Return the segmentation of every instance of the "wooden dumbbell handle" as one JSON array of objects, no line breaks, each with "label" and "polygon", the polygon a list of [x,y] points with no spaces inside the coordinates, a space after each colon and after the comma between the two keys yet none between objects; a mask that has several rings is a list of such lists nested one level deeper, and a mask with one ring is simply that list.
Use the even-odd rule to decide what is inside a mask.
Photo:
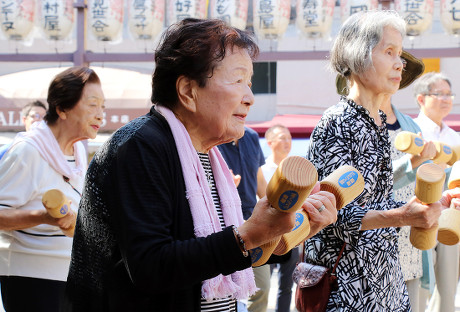
[{"label": "wooden dumbbell handle", "polygon": [[[441,243],[447,245],[454,245],[460,242],[460,210],[456,209],[453,201],[451,201],[450,208],[443,210],[439,219],[438,240]],[[460,162],[453,164],[451,173],[449,179],[448,184],[448,188],[452,189],[460,187]]]},{"label": "wooden dumbbell handle", "polygon": [[[70,210],[70,203],[66,196],[58,189],[51,189],[44,193],[42,197],[42,202],[48,213],[48,214],[54,218],[62,218],[68,214]],[[62,229],[62,231],[66,236],[73,237],[74,232],[75,228],[75,221],[74,224],[67,229]]]},{"label": "wooden dumbbell handle", "polygon": [[[352,166],[344,165],[333,172],[320,182],[320,189],[334,194],[336,201],[336,208],[339,210],[349,203],[354,199],[361,194],[364,189],[364,180],[360,172]],[[310,231],[308,214],[301,208],[296,214],[296,225],[292,231],[282,236],[278,245],[273,252],[276,255],[281,255],[285,254],[290,250],[305,240]]]},{"label": "wooden dumbbell handle", "polygon": [[[304,158],[299,156],[291,156],[284,159],[277,168],[274,174],[267,185],[267,198],[272,207],[284,213],[295,213],[303,204],[318,180],[318,176],[315,168],[311,162]],[[261,246],[251,250],[252,266],[256,267],[265,264],[278,244],[281,238],[281,236]]]},{"label": "wooden dumbbell handle", "polygon": [[[445,177],[445,173],[443,169],[437,165],[432,163],[424,164],[419,167],[416,174],[416,179],[415,196],[424,204],[430,204],[436,202],[441,198]],[[429,229],[412,227],[410,233],[410,241],[414,247],[420,250],[427,250],[433,248],[436,244],[436,238],[438,229],[437,225]]]}]

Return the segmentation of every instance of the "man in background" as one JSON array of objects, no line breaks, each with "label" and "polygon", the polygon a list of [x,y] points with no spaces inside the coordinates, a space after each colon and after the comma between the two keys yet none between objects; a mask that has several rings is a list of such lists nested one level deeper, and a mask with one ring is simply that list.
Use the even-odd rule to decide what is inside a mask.
[{"label": "man in background", "polygon": [[[24,106],[21,111],[21,120],[24,126],[26,131],[28,131],[33,123],[42,120],[45,115],[47,109],[44,103],[38,100],[29,103]],[[6,144],[0,147],[0,160],[9,148],[11,144]]]},{"label": "man in background", "polygon": [[[418,116],[414,121],[418,124],[421,129],[423,138],[428,141],[438,141],[453,146],[460,145],[460,136],[443,121],[448,115],[452,108],[454,95],[451,90],[451,83],[449,79],[441,73],[430,72],[424,75],[414,83],[414,93],[417,103],[420,108],[420,112]],[[455,298],[458,281],[459,263],[459,245],[449,246],[439,243],[435,248],[435,268],[436,284],[434,292],[429,302],[428,311],[433,312],[451,312],[455,310]]]},{"label": "man in background", "polygon": [[[279,165],[289,154],[291,150],[292,138],[291,134],[288,128],[282,125],[276,125],[269,128],[265,133],[265,139],[272,153],[265,161],[265,164],[261,167],[266,181],[270,181],[271,178]],[[278,266],[278,287],[276,307],[275,312],[289,312],[291,303],[293,282],[292,275],[299,257],[299,248],[293,248],[289,259],[285,262],[278,264],[271,264],[271,271]]]},{"label": "man in background", "polygon": [[[261,167],[265,162],[263,153],[259,143],[259,138],[257,132],[245,126],[245,132],[242,138],[232,142],[220,145],[218,147],[228,166],[235,177],[235,182],[241,200],[243,217],[246,221],[251,216],[254,207],[257,201],[257,197],[261,198],[265,196],[267,184],[262,173]],[[254,268],[254,273],[256,285],[259,289],[254,295],[249,298],[248,312],[266,312],[268,305],[268,299],[270,288],[270,265],[266,264],[259,267]],[[241,309],[239,305],[238,312]]]}]

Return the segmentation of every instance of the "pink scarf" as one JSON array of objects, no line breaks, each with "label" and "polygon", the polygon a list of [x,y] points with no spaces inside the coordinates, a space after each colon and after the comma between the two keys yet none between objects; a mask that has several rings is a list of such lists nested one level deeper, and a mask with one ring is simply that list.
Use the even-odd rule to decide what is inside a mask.
[{"label": "pink scarf", "polygon": [[74,155],[76,164],[76,168],[72,168],[69,164],[60,148],[60,147],[54,135],[48,126],[45,121],[33,123],[29,131],[18,133],[13,141],[12,146],[13,146],[19,142],[25,141],[34,146],[39,152],[43,159],[47,161],[54,170],[70,179],[74,179],[83,176],[85,172],[87,164],[87,157],[85,148],[81,142],[74,143]]},{"label": "pink scarf", "polygon": [[[160,112],[166,119],[172,131],[180,159],[186,187],[186,197],[189,203],[193,220],[195,235],[199,237],[204,237],[222,230],[204,170],[186,128],[175,116],[173,112],[166,107],[156,106],[156,110]],[[226,163],[216,146],[209,151],[209,156],[226,226],[234,225],[239,227],[244,221],[242,215],[241,202],[230,172]],[[202,285],[202,297],[207,300],[231,297],[238,299],[244,299],[255,293],[256,289],[252,267],[226,276],[220,275],[204,281]]]}]

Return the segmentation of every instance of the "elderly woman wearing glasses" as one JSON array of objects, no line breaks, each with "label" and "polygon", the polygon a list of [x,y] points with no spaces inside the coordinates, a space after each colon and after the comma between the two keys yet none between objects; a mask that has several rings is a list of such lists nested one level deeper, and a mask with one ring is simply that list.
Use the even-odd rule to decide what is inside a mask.
[{"label": "elderly woman wearing glasses", "polygon": [[[338,289],[331,292],[326,311],[410,311],[410,302],[398,259],[397,238],[398,227],[406,225],[429,228],[435,224],[441,212],[442,206],[439,202],[427,206],[419,203],[414,196],[407,204],[392,199],[392,185],[393,177],[390,152],[390,142],[386,124],[386,116],[380,109],[382,105],[400,86],[403,64],[401,57],[403,37],[405,33],[405,21],[394,11],[369,11],[354,14],[347,19],[338,34],[331,51],[331,66],[341,75],[347,79],[349,94],[340,99],[339,103],[327,109],[312,134],[307,156],[314,164],[321,180],[343,164],[352,165],[362,173],[365,181],[365,189],[359,197],[338,212],[338,220],[306,242],[306,261],[323,265],[332,268],[337,260],[340,250],[344,250],[337,267]],[[450,202],[451,196],[446,194],[442,201],[444,206]]]},{"label": "elderly woman wearing glasses", "polygon": [[[89,167],[84,194],[78,216],[66,294],[67,304],[65,311],[160,311],[164,312],[235,311],[237,300],[246,298],[256,290],[251,264],[251,250],[291,230],[296,222],[292,214],[275,211],[264,196],[256,205],[250,218],[243,223],[241,203],[231,173],[216,146],[243,137],[246,117],[255,98],[251,90],[252,62],[258,53],[258,47],[248,33],[231,27],[219,20],[186,19],[166,30],[155,54],[155,69],[152,79],[152,100],[154,104],[149,113],[132,121],[117,131],[95,155]],[[335,199],[328,191],[310,195],[303,207],[309,212],[313,234],[336,220]],[[316,210],[324,204],[326,209],[321,212]]]}]

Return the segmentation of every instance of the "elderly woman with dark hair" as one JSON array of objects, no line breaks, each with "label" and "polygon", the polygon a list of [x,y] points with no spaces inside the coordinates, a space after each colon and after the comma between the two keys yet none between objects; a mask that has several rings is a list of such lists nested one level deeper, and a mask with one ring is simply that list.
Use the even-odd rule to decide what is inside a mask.
[{"label": "elderly woman with dark hair", "polygon": [[338,289],[332,292],[328,302],[327,311],[411,311],[410,302],[399,263],[397,243],[399,227],[407,225],[423,228],[429,228],[436,224],[442,208],[451,202],[452,193],[445,194],[441,201],[427,206],[422,204],[414,197],[407,203],[397,202],[392,198],[393,188],[393,176],[390,152],[390,142],[386,124],[386,116],[380,109],[382,105],[400,86],[403,63],[401,59],[403,37],[405,33],[405,22],[395,11],[369,11],[351,15],[341,28],[331,51],[331,66],[348,80],[349,95],[341,98],[338,104],[328,109],[324,114],[312,134],[307,156],[318,170],[320,180],[342,165],[352,165],[362,173],[365,181],[365,189],[359,197],[339,211],[337,221],[306,242],[306,262],[318,263],[332,268],[336,262],[341,249],[344,250],[337,267]]},{"label": "elderly woman with dark hair", "polygon": [[[65,236],[61,230],[66,230],[74,224],[80,199],[87,166],[87,154],[81,140],[95,138],[103,120],[104,97],[98,76],[92,69],[85,67],[72,67],[58,74],[49,85],[48,98],[49,107],[43,121],[34,123],[29,131],[18,134],[0,164],[0,276],[3,304],[6,311],[27,311],[58,312],[63,298],[70,259],[72,238]],[[43,206],[42,201],[43,194],[50,189],[60,189],[70,201],[70,213],[59,219],[51,217]]]},{"label": "elderly woman with dark hair", "polygon": [[[227,26],[223,21],[186,19],[166,30],[155,54],[156,65],[152,82],[152,101],[155,105],[148,114],[131,122],[117,131],[95,155],[90,165],[78,218],[68,282],[66,311],[178,311],[236,311],[236,300],[246,298],[256,290],[251,267],[251,250],[291,230],[295,221],[292,214],[279,212],[272,208],[265,197],[258,202],[250,219],[243,223],[241,204],[231,174],[216,145],[240,138],[244,132],[244,122],[254,99],[251,89],[252,61],[257,55],[258,47],[246,32]],[[315,233],[336,219],[335,198],[328,192],[320,192],[310,196],[303,206],[310,214],[312,230]],[[323,203],[327,209],[321,212],[317,210]]]}]

